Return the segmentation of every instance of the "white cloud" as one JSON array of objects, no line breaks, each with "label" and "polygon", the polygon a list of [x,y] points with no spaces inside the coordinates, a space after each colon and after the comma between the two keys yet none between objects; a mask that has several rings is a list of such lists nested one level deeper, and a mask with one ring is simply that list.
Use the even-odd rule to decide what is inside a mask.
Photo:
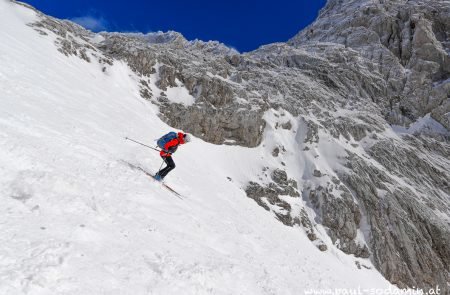
[{"label": "white cloud", "polygon": [[103,18],[102,17],[98,18],[93,16],[86,15],[88,16],[84,16],[72,18],[70,20],[84,27],[85,28],[95,32],[103,31],[107,30],[107,21]]}]

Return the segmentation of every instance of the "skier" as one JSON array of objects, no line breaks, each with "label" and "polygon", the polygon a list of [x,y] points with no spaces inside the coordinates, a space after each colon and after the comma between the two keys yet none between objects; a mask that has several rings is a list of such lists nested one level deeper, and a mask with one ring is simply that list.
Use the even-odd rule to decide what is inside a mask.
[{"label": "skier", "polygon": [[158,146],[161,148],[160,155],[163,159],[167,166],[163,169],[158,172],[154,177],[156,181],[162,181],[169,172],[175,168],[175,164],[173,160],[171,155],[176,152],[177,149],[180,144],[184,144],[191,141],[191,135],[180,132],[176,133],[177,132],[171,132],[161,137],[157,142]]}]

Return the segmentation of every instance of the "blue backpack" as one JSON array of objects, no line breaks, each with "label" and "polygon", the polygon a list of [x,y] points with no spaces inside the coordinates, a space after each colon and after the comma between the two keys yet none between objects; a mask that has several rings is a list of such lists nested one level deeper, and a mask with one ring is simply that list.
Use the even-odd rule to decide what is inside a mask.
[{"label": "blue backpack", "polygon": [[166,134],[159,139],[157,141],[157,145],[163,150],[165,150],[165,144],[171,140],[176,138],[178,137],[176,132],[170,132]]}]

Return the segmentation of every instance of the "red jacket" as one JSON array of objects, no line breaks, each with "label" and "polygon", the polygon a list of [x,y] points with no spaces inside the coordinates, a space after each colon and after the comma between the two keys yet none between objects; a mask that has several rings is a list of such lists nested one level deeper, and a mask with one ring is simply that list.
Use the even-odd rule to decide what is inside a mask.
[{"label": "red jacket", "polygon": [[178,132],[178,137],[171,140],[167,142],[164,146],[164,150],[161,150],[160,153],[161,157],[168,157],[177,150],[178,146],[178,145],[183,144],[185,143],[184,139],[184,135],[182,132]]}]

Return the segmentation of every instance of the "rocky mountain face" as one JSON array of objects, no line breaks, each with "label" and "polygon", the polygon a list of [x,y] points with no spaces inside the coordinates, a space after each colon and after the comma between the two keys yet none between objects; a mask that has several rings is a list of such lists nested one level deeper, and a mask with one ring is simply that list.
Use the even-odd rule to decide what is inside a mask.
[{"label": "rocky mountain face", "polygon": [[[241,54],[217,42],[188,41],[177,32],[142,34],[105,33],[94,34],[71,22],[58,20],[41,14],[40,22],[29,24],[45,38],[53,38],[61,53],[97,63],[102,71],[108,74],[108,64],[123,61],[137,74],[141,97],[160,107],[160,117],[171,126],[182,129],[214,144],[231,144],[254,147],[264,143],[264,130],[271,130],[284,136],[274,137],[275,143],[267,146],[274,159],[244,189],[250,198],[285,224],[303,229],[320,250],[327,251],[330,245],[356,257],[370,259],[375,267],[391,282],[401,287],[439,287],[447,291],[450,274],[450,187],[449,104],[450,1],[364,0],[330,0],[314,23],[287,42],[266,45],[252,52]],[[269,110],[276,110],[274,126],[269,124],[265,117]],[[173,102],[167,93],[176,93],[188,99]],[[288,202],[283,196],[290,196],[301,209]],[[300,171],[293,171],[299,165],[305,167]]]},{"label": "rocky mountain face", "polygon": [[450,1],[406,1],[402,0],[386,1],[382,0],[372,1],[343,1],[335,0],[328,3],[314,23],[287,42],[294,47],[300,47],[305,43],[314,43],[329,42],[341,44],[348,48],[356,50],[362,57],[371,61],[377,66],[376,70],[382,75],[385,82],[384,90],[388,105],[385,106],[384,115],[387,121],[392,124],[407,125],[428,113],[448,129],[450,125],[449,103],[448,99],[450,63],[449,55],[450,49],[449,35],[450,29]]}]

